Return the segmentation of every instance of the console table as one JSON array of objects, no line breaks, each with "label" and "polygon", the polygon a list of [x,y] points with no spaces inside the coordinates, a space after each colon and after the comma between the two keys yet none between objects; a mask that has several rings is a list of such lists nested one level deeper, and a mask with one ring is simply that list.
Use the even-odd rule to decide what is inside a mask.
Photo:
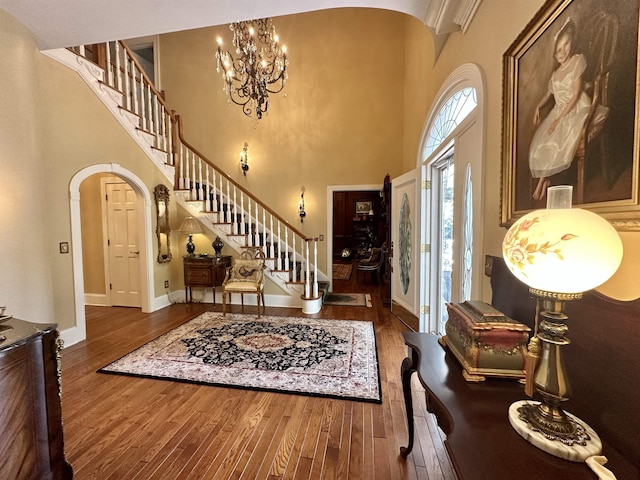
[{"label": "console table", "polygon": [[222,285],[226,272],[226,268],[231,266],[231,256],[215,256],[185,255],[183,257],[185,290],[186,302],[192,302],[192,287],[213,288],[213,302],[215,306],[215,288]]},{"label": "console table", "polygon": [[0,323],[0,432],[0,477],[4,479],[23,480],[71,480],[74,472],[64,457],[62,416],[61,412],[59,351],[61,346],[55,324],[36,324],[11,318]]},{"label": "console table", "polygon": [[[408,447],[401,447],[401,455],[405,457],[410,454],[414,443],[414,427],[411,391],[411,375],[417,371],[420,381],[426,390],[427,410],[435,415],[439,425],[446,435],[445,445],[457,476],[461,479],[495,479],[560,480],[597,479],[595,475],[586,464],[572,462],[555,457],[540,450],[528,443],[513,430],[508,419],[508,408],[514,401],[526,399],[522,385],[514,379],[491,379],[478,383],[469,383],[462,377],[462,368],[452,353],[439,344],[437,336],[425,333],[403,332],[404,339],[410,350],[409,357],[403,361],[401,370],[404,396],[407,412],[409,440]],[[603,438],[603,454],[609,458],[613,473],[617,475],[615,464],[618,459],[616,452]],[[621,480],[627,476],[618,476]]]}]

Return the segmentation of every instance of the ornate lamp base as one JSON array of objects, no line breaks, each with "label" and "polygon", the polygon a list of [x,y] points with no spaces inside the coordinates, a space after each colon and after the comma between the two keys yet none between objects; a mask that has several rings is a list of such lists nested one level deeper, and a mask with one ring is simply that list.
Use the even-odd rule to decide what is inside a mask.
[{"label": "ornate lamp base", "polygon": [[602,442],[594,430],[575,416],[565,412],[570,423],[576,427],[577,433],[570,435],[560,434],[554,438],[550,435],[542,433],[535,425],[535,416],[532,412],[537,409],[540,402],[532,402],[524,400],[513,403],[509,409],[509,419],[510,423],[517,433],[530,443],[542,450],[550,454],[570,461],[583,462],[589,457],[600,454],[602,450]]}]

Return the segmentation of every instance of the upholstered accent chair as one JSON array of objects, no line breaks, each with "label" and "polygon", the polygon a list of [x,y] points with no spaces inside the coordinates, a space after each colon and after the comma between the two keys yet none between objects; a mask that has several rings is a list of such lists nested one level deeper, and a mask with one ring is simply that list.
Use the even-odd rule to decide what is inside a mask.
[{"label": "upholstered accent chair", "polygon": [[379,248],[373,248],[372,247],[370,257],[359,260],[357,264],[357,274],[359,279],[360,272],[375,272],[378,284],[381,282],[381,270],[385,260],[385,251],[386,244],[384,244]]},{"label": "upholstered accent chair", "polygon": [[223,315],[226,315],[227,294],[231,300],[231,293],[239,293],[241,297],[242,310],[244,311],[244,294],[255,294],[257,297],[257,306],[258,318],[260,318],[260,306],[262,302],[263,313],[265,308],[264,297],[264,273],[266,257],[264,253],[260,247],[248,247],[242,253],[239,258],[234,259],[232,266],[227,268],[226,277],[222,284],[223,300]]}]

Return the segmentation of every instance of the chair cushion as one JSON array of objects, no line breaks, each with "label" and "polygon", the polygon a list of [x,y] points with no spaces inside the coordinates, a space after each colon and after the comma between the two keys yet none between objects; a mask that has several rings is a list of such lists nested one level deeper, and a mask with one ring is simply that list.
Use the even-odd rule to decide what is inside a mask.
[{"label": "chair cushion", "polygon": [[379,248],[373,248],[370,257],[366,259],[362,260],[358,262],[360,266],[372,266],[377,264],[380,262],[382,250]]},{"label": "chair cushion", "polygon": [[262,289],[262,285],[254,282],[249,282],[237,280],[233,280],[224,284],[224,291],[229,292],[245,292],[256,293]]},{"label": "chair cushion", "polygon": [[229,281],[230,282],[242,281],[247,282],[253,282],[254,284],[253,290],[255,291],[255,283],[261,280],[264,264],[263,260],[257,259],[245,260],[247,259],[236,259],[233,264]]}]

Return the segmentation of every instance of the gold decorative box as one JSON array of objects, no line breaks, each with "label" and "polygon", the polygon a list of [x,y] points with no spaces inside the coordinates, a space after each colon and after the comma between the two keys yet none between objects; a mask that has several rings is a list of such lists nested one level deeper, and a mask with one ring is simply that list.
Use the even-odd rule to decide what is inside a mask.
[{"label": "gold decorative box", "polygon": [[471,300],[460,303],[448,303],[447,307],[449,316],[446,326],[446,334],[440,341],[451,350],[463,367],[463,375],[467,381],[484,381],[486,376],[517,378],[525,378],[525,361],[530,328],[506,316],[492,306],[482,301]]}]

